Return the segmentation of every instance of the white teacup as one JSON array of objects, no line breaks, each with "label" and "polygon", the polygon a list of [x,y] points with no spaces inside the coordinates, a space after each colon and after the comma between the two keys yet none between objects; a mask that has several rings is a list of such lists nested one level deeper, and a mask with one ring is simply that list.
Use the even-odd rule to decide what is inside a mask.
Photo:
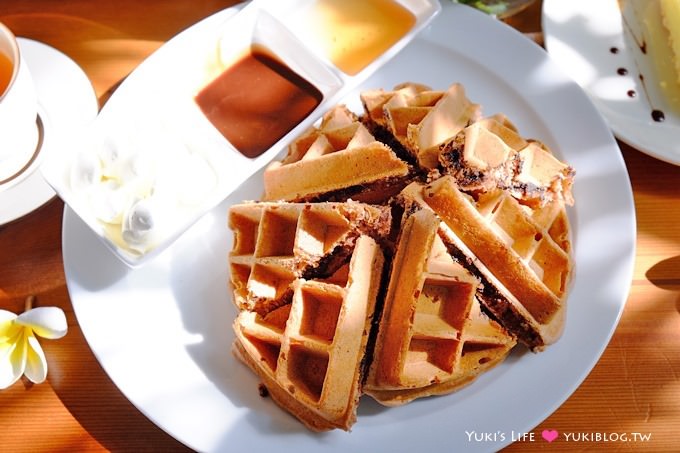
[{"label": "white teacup", "polygon": [[20,181],[35,154],[39,138],[39,132],[37,124],[37,113],[38,107],[36,90],[32,78],[25,60],[22,56],[15,35],[5,26],[0,22],[0,58],[4,57],[4,61],[0,61],[0,91],[0,192]]}]

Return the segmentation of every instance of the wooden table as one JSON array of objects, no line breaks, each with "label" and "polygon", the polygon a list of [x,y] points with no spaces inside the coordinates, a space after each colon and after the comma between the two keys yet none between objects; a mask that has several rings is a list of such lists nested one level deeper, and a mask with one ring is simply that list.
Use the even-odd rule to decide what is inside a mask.
[{"label": "wooden table", "polygon": [[[547,448],[565,451],[576,449],[666,451],[679,449],[680,397],[680,168],[653,159],[620,143],[634,189],[638,228],[636,265],[630,294],[621,322],[600,361],[579,389],[557,410],[533,431],[537,439],[544,428],[577,433],[652,433],[649,442],[615,443],[520,442],[508,447],[508,452]],[[61,246],[62,201],[55,199],[26,217],[0,227],[0,308],[19,313],[27,296],[36,295],[38,306],[58,306],[66,312],[69,328],[68,336],[56,341],[41,341],[49,362],[48,381],[34,386],[24,379],[0,393],[0,451],[175,451],[187,449],[148,420],[122,394],[103,371],[86,342],[76,320],[65,284]],[[85,0],[1,0],[0,19],[19,35],[42,41],[66,53],[85,70],[102,102],[110,89],[148,55],[182,29],[235,2],[227,0],[171,0],[143,2],[132,0],[104,2]],[[540,1],[508,23],[525,32],[540,32]]]}]

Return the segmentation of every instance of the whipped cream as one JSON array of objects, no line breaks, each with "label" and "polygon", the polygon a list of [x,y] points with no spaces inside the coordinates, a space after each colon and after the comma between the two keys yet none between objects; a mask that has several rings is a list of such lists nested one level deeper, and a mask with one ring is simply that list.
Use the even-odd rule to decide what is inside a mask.
[{"label": "whipped cream", "polygon": [[142,127],[128,125],[122,129],[114,127],[95,132],[76,156],[70,167],[69,184],[78,201],[78,210],[96,220],[107,239],[120,248],[136,256],[144,254],[175,235],[203,206],[218,185],[218,177],[214,165],[197,147],[192,147],[175,132],[160,124],[146,124]]}]

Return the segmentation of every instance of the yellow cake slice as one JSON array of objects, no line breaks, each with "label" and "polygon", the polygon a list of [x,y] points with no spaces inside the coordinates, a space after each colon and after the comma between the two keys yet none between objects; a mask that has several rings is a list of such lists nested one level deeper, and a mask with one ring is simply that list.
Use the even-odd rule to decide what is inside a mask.
[{"label": "yellow cake slice", "polygon": [[680,3],[676,0],[628,0],[620,2],[620,6],[622,18],[630,35],[631,45],[635,44],[640,47],[641,53],[633,52],[641,71],[643,71],[647,93],[654,108],[668,113],[673,112],[680,115]]},{"label": "yellow cake slice", "polygon": [[669,35],[669,44],[673,53],[673,59],[678,83],[680,84],[680,0],[659,0],[659,3],[661,10],[662,21]]}]

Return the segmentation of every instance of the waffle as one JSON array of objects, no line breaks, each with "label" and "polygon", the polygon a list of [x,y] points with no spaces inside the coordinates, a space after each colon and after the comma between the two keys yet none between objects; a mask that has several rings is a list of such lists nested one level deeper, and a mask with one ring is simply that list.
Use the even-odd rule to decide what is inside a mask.
[{"label": "waffle", "polygon": [[402,193],[403,203],[433,210],[443,221],[439,232],[450,254],[483,282],[479,293],[482,302],[501,324],[534,351],[557,341],[563,329],[568,284],[572,270],[569,224],[564,203],[558,199],[541,208],[533,208],[521,204],[507,191],[498,189],[478,195],[476,200],[460,191],[452,176],[447,175],[425,186],[413,182]]},{"label": "waffle", "polygon": [[453,84],[445,91],[433,91],[425,85],[406,83],[395,87],[393,91],[374,90],[366,91],[360,94],[366,115],[368,124],[382,137],[389,136],[388,140],[394,140],[423,168],[432,169],[438,166],[439,145],[458,134],[461,130],[480,117],[480,106],[467,100],[463,86],[459,84]]},{"label": "waffle", "polygon": [[515,159],[519,151],[527,146],[528,142],[518,135],[513,126],[504,124],[494,118],[489,118],[478,121],[467,127],[440,147],[439,161],[445,173],[454,176],[460,188],[469,191],[487,191],[499,187],[503,188],[510,187],[515,173]]},{"label": "waffle", "polygon": [[452,175],[461,189],[465,191],[490,191],[497,188],[509,190],[513,196],[532,206],[545,206],[559,197],[568,204],[573,204],[571,190],[574,174],[574,170],[554,157],[545,145],[535,141],[527,141],[520,136],[514,126],[504,118],[496,116],[478,121],[467,127],[451,139],[440,146],[439,162],[444,173]]},{"label": "waffle", "polygon": [[338,106],[325,114],[319,128],[313,127],[292,142],[284,160],[274,162],[267,167],[264,174],[265,200],[308,201],[343,201],[349,198],[356,200],[375,203],[383,201],[395,194],[407,185],[411,171],[407,163],[397,157],[395,153],[386,145],[377,141],[355,115],[344,106]]},{"label": "waffle", "polygon": [[263,314],[275,307],[289,302],[293,292],[291,284],[296,278],[312,278],[330,275],[347,260],[358,237],[363,233],[380,239],[389,233],[391,218],[389,208],[349,201],[345,203],[281,203],[269,202],[245,203],[232,206],[229,212],[229,225],[234,233],[234,245],[229,257],[231,281],[235,303],[239,309],[254,310]]},{"label": "waffle", "polygon": [[228,223],[235,236],[229,260],[233,299],[239,311],[234,323],[233,353],[255,372],[275,402],[313,430],[350,429],[355,421],[358,402],[363,392],[385,406],[398,406],[419,398],[454,392],[502,362],[519,341],[535,352],[557,341],[564,327],[568,286],[572,273],[570,228],[565,206],[572,203],[573,169],[555,158],[547,147],[536,140],[523,138],[516,127],[502,113],[482,119],[480,106],[469,101],[461,84],[454,84],[442,92],[417,83],[403,83],[390,91],[373,90],[360,93],[364,114],[360,118],[344,106],[336,107],[289,145],[286,157],[266,167],[264,201],[231,206]]},{"label": "waffle", "polygon": [[236,338],[234,349],[236,355],[260,377],[275,402],[291,413],[312,430],[321,431],[336,428],[348,430],[355,421],[363,369],[363,361],[377,294],[379,289],[383,262],[383,256],[377,243],[369,236],[359,236],[349,263],[331,278],[324,281],[297,279],[293,282],[294,294],[291,303],[277,308],[263,316],[255,312],[241,310],[234,324]]},{"label": "waffle", "polygon": [[543,144],[536,142],[532,142],[518,153],[518,171],[509,190],[516,198],[522,200],[524,204],[528,204],[533,207],[544,207],[554,203],[558,204],[562,201],[568,205],[573,205],[574,201],[571,190],[575,173],[574,169],[555,158]]},{"label": "waffle", "polygon": [[[516,342],[512,336],[497,333],[497,325],[481,312],[479,303],[476,298],[469,315],[470,322],[463,336],[463,345],[457,370],[446,380],[433,383],[424,387],[393,389],[386,390],[377,388],[366,389],[365,392],[377,401],[386,406],[399,406],[420,398],[450,394],[472,383],[483,373],[491,369],[504,361],[514,346]],[[466,335],[475,331],[480,333],[476,335]]]},{"label": "waffle", "polygon": [[515,340],[502,327],[482,313],[476,295],[479,281],[451,258],[438,234],[440,221],[432,211],[420,210],[405,220],[397,247],[375,347],[373,361],[364,391],[385,405],[399,405],[418,397],[451,392],[472,381],[481,373],[501,362],[515,344]]}]

